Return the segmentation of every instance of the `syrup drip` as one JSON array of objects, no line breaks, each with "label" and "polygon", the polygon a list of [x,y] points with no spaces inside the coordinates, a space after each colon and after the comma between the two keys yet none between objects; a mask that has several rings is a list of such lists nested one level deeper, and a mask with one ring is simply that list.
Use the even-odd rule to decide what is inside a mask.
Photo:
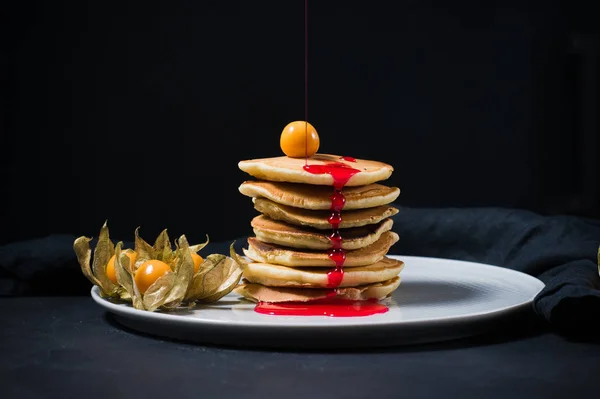
[{"label": "syrup drip", "polygon": [[332,246],[329,251],[329,258],[335,263],[335,268],[327,274],[328,278],[328,288],[334,288],[339,287],[343,279],[344,272],[343,267],[346,259],[346,255],[342,246],[343,238],[340,232],[339,227],[342,221],[342,217],[341,212],[345,205],[346,200],[342,190],[351,177],[360,171],[340,162],[333,162],[323,165],[305,165],[304,168],[307,172],[315,174],[330,174],[333,179],[334,191],[330,197],[331,201],[330,211],[332,212],[327,221],[332,225],[332,234],[329,236]]},{"label": "syrup drip", "polygon": [[[333,229],[336,230],[338,229],[340,224],[342,220],[341,215],[340,213],[332,212],[333,213],[329,216],[328,221],[332,226]],[[330,237],[331,238],[335,232],[335,230]],[[339,231],[337,234],[339,235]],[[341,236],[340,239],[341,241]]]},{"label": "syrup drip", "polygon": [[343,156],[339,159],[344,160],[348,162],[356,162],[356,158],[348,156]]},{"label": "syrup drip", "polygon": [[343,240],[339,231],[340,230],[334,230],[329,237],[329,238],[332,243],[332,248],[335,249],[339,249],[341,248],[342,240]]},{"label": "syrup drip", "polygon": [[374,300],[360,301],[347,300],[336,298],[326,298],[307,302],[309,303],[299,302],[269,303],[261,302],[256,306],[255,311],[262,314],[284,316],[318,316],[341,317],[358,317],[386,313],[388,310],[387,306],[381,304]]}]

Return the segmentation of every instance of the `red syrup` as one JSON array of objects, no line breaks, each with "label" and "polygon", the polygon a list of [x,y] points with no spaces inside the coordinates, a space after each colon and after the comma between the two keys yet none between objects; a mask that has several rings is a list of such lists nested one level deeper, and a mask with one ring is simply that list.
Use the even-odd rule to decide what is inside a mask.
[{"label": "red syrup", "polygon": [[315,174],[330,174],[333,179],[333,185],[335,189],[341,191],[350,178],[360,171],[345,164],[340,162],[332,162],[322,165],[313,164],[311,165],[308,164],[303,166],[304,170],[310,173]]},{"label": "red syrup", "polygon": [[344,160],[348,162],[356,162],[356,158],[348,156],[343,156],[339,159]]},{"label": "red syrup", "polygon": [[336,189],[332,195],[330,196],[331,202],[330,208],[333,212],[334,213],[338,214],[341,212],[345,205],[346,201],[345,197],[341,189]]},{"label": "red syrup", "polygon": [[328,288],[334,288],[339,287],[343,279],[343,267],[346,257],[345,251],[342,247],[343,238],[339,230],[339,227],[342,220],[341,212],[345,205],[346,200],[342,190],[351,177],[360,172],[360,171],[340,162],[333,162],[322,165],[305,165],[304,170],[313,174],[330,174],[333,179],[334,193],[330,196],[331,202],[330,209],[332,212],[328,220],[332,227],[332,232],[330,236],[332,247],[329,251],[329,258],[335,263],[335,268],[327,274],[328,278]]},{"label": "red syrup", "polygon": [[255,311],[261,314],[281,316],[318,316],[341,317],[358,317],[386,313],[388,310],[387,306],[377,302],[376,300],[358,301],[347,300],[338,298],[325,298],[306,302],[293,302],[273,303],[261,302],[255,306]]}]

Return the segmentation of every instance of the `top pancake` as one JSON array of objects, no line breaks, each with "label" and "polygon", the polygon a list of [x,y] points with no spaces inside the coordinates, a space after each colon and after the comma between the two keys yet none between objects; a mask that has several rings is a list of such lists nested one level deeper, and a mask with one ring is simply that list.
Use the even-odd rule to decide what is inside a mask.
[{"label": "top pancake", "polygon": [[[307,172],[303,168],[307,161],[303,158],[293,158],[285,156],[277,157],[247,160],[241,161],[238,165],[241,170],[259,179],[279,182],[300,183],[315,185],[333,186],[334,180],[330,174],[315,174]],[[394,170],[392,166],[381,162],[358,159],[354,162],[343,161],[339,155],[320,154],[316,154],[308,159],[308,164],[313,165],[325,165],[334,162],[338,162],[359,170],[360,172],[352,176],[346,184],[347,187],[368,185],[389,178]]]}]

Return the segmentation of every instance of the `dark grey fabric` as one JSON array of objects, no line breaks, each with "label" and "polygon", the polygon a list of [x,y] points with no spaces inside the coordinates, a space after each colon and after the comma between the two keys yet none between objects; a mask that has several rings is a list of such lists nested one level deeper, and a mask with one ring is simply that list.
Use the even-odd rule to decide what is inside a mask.
[{"label": "dark grey fabric", "polygon": [[514,269],[540,278],[547,285],[534,301],[534,310],[554,327],[566,333],[587,334],[598,332],[595,321],[600,320],[600,282],[597,257],[600,240],[600,221],[564,216],[546,217],[525,211],[492,208],[480,209],[417,209],[401,208],[400,214],[396,215],[394,230],[400,234],[400,241],[394,247],[393,251],[402,254],[448,258],[480,262]]}]

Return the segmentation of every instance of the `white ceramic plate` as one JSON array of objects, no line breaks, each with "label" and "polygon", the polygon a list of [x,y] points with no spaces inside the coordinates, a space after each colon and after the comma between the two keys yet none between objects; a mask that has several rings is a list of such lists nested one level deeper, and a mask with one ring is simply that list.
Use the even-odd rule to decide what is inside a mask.
[{"label": "white ceramic plate", "polygon": [[118,322],[134,330],[160,336],[212,344],[264,347],[286,347],[291,348],[312,347],[331,348],[384,346],[410,344],[445,340],[469,336],[485,332],[507,321],[506,317],[531,309],[531,301],[545,285],[532,276],[504,268],[464,261],[406,256],[389,256],[405,261],[405,266],[401,274],[402,284],[386,302],[389,308],[387,313],[364,317],[336,318],[321,316],[272,316],[255,313],[253,304],[240,300],[237,295],[231,294],[212,305],[168,313],[139,311],[126,304],[119,304],[100,298],[97,287],[92,288],[92,298],[114,315]]}]

